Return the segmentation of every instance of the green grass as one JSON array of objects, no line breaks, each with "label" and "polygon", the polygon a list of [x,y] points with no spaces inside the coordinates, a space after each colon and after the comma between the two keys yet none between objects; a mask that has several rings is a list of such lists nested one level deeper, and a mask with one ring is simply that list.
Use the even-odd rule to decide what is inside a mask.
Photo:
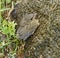
[{"label": "green grass", "polygon": [[[2,53],[4,55],[6,53],[8,57],[9,58],[9,57],[12,58],[16,55],[16,53],[18,46],[20,42],[16,37],[15,31],[15,27],[16,23],[14,21],[10,22],[12,21],[7,21],[6,18],[3,18],[2,13],[4,13],[4,11],[6,11],[10,10],[10,6],[9,8],[6,8],[5,3],[10,4],[13,2],[10,0],[0,0],[0,34],[1,32],[0,37],[0,54]],[[2,40],[1,38],[2,34],[4,36],[5,36]],[[13,49],[12,47],[13,44]],[[6,51],[4,50],[7,49]],[[8,49],[8,54],[7,52]],[[9,47],[10,47],[10,48],[9,49]],[[2,55],[0,55],[0,56],[1,56]]]},{"label": "green grass", "polygon": [[[1,10],[0,12],[0,25],[1,23],[2,17],[1,14]],[[1,9],[2,4],[2,1],[0,0],[0,11],[2,8]]]}]

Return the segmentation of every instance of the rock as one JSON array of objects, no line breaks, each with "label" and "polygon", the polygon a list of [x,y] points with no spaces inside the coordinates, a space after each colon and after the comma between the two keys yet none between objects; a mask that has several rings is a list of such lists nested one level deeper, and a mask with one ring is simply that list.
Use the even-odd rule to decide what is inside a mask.
[{"label": "rock", "polygon": [[[41,58],[41,55],[42,55],[42,58],[60,58],[60,1],[59,0],[25,0],[25,1],[27,1],[27,3],[26,2],[24,3],[24,0],[23,0],[23,2],[21,2],[16,5],[13,12],[11,13],[12,15],[11,16],[16,21],[18,25],[17,32],[18,30],[21,29],[21,32],[23,32],[22,34],[25,33],[24,36],[27,36],[25,35],[27,31],[27,30],[25,29],[24,28],[26,28],[26,27],[30,26],[29,24],[33,24],[32,22],[34,22],[35,25],[35,23],[34,20],[32,19],[32,21],[31,21],[29,19],[30,23],[27,22],[26,25],[24,24],[23,26],[25,25],[25,27],[23,28],[22,29],[20,28],[20,22],[23,20],[23,16],[25,16],[26,14],[34,14],[34,13],[38,13],[36,14],[35,19],[37,19],[37,22],[39,21],[39,26],[35,32],[33,32],[33,35],[31,37],[28,38],[29,40],[26,41],[26,43],[25,43],[25,49],[24,49],[24,58]],[[30,27],[28,28],[29,32],[32,32],[29,30],[29,28],[32,28],[32,27]],[[38,25],[38,23],[36,23],[36,27]],[[24,32],[22,30],[26,30],[26,31],[24,31]],[[31,25],[31,26],[34,26],[34,25]],[[34,31],[36,28],[34,27],[35,28]],[[27,21],[24,19],[24,20]],[[33,29],[30,29],[33,30]],[[32,16],[32,17],[34,17]],[[14,14],[14,15],[13,15]],[[36,21],[36,20],[35,20]],[[28,24],[28,25],[27,25]],[[19,32],[18,32],[19,33]],[[31,33],[32,34],[32,33]],[[23,38],[24,38],[24,37]]]},{"label": "rock", "polygon": [[33,19],[33,14],[28,14],[24,16],[20,23],[20,26],[17,31],[17,38],[25,40],[34,33],[37,28],[39,25],[38,19],[37,21],[34,17]]}]

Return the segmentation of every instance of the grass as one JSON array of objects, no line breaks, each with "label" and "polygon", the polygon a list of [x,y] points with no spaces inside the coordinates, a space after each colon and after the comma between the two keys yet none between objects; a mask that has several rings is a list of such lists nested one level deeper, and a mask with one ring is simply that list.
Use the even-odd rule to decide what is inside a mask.
[{"label": "grass", "polygon": [[[1,11],[0,12],[0,25],[1,23],[1,18],[2,20]],[[1,6],[2,6],[1,3],[2,4],[1,0],[0,0],[0,10],[1,10]]]},{"label": "grass", "polygon": [[[19,45],[20,41],[16,38],[16,34],[15,34],[15,25],[17,24],[14,21],[11,22],[11,21],[7,21],[6,18],[3,18],[2,14],[6,11],[10,10],[10,7],[8,9],[7,7],[9,3],[11,5],[12,1],[11,0],[0,0],[0,58],[2,56],[3,57],[4,56],[4,57],[7,56],[8,58],[14,58],[15,55],[16,55],[16,52],[18,48],[18,45]],[[3,40],[2,37],[3,37]],[[12,47],[12,46],[14,46]],[[2,54],[4,54],[2,55]],[[8,53],[7,53],[8,52]],[[6,54],[6,55],[5,54]],[[4,56],[5,55],[5,56]]]}]

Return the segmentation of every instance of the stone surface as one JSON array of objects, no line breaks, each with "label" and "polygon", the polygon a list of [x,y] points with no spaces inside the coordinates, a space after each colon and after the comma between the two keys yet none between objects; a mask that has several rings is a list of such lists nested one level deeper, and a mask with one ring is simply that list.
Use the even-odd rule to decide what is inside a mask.
[{"label": "stone surface", "polygon": [[20,39],[26,40],[27,38],[33,34],[39,25],[39,23],[37,19],[33,18],[33,14],[26,14],[22,20],[21,19],[20,26],[17,31],[17,38]]},{"label": "stone surface", "polygon": [[21,20],[22,20],[23,16],[23,15],[28,14],[32,14],[30,13],[34,14],[32,13],[37,13],[37,16],[36,14],[35,19],[38,19],[40,25],[39,26],[32,36],[28,38],[27,42],[26,40],[25,48],[24,51],[25,49],[24,54],[24,58],[60,58],[60,0],[24,0],[27,2],[25,2],[22,0],[23,2],[18,3],[15,7],[13,11],[11,13],[11,17],[18,23],[18,27],[17,31],[19,29]]}]

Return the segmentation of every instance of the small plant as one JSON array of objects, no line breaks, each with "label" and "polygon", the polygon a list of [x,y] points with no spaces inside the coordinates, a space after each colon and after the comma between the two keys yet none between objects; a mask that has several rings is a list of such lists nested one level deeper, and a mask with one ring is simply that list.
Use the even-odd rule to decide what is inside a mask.
[{"label": "small plant", "polygon": [[13,22],[15,21],[12,22],[4,20],[3,20],[0,27],[0,31],[6,35],[6,36],[11,35],[9,36],[14,36],[15,34],[15,27],[16,23]]},{"label": "small plant", "polygon": [[[21,46],[19,45],[20,44],[20,41],[16,37],[15,31],[17,30],[15,29],[16,23],[14,21],[7,21],[6,18],[3,18],[2,13],[4,13],[4,11],[8,11],[10,9],[10,7],[7,8],[7,4],[11,4],[12,3],[12,0],[0,0],[0,56],[4,56],[4,57],[1,57],[1,58],[4,58],[6,55],[8,58],[14,58],[15,55],[16,55],[16,52],[19,46]],[[5,5],[6,4],[6,5]],[[4,56],[5,55],[5,56]]]},{"label": "small plant", "polygon": [[[5,35],[5,37],[3,41],[0,37],[0,52],[1,50],[0,54],[2,51],[3,55],[5,53],[5,49],[9,50],[5,47],[8,47],[10,50],[11,48],[10,49],[9,46],[14,45],[13,47],[13,50],[11,51],[7,51],[9,52],[8,55],[12,55],[10,54],[14,55],[16,52],[18,45],[18,41],[15,34],[15,28],[16,22],[15,24],[13,20],[12,22],[5,20],[3,20],[0,27],[0,33]],[[14,43],[15,43],[16,44],[14,44]]]}]

